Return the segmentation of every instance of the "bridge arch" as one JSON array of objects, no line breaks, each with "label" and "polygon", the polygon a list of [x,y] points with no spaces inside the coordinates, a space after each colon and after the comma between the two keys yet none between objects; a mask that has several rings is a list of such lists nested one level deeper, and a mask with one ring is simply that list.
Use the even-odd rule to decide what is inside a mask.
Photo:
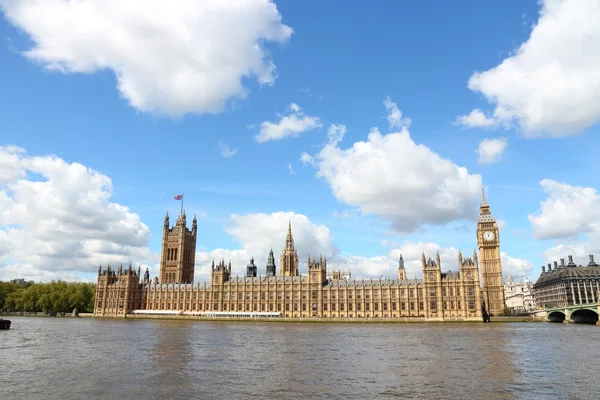
[{"label": "bridge arch", "polygon": [[571,312],[571,318],[574,323],[589,324],[596,324],[599,319],[599,315],[595,310],[591,309],[581,309]]},{"label": "bridge arch", "polygon": [[556,310],[557,311],[553,311],[548,314],[548,321],[551,322],[558,322],[563,323],[566,318],[566,316],[564,312]]}]

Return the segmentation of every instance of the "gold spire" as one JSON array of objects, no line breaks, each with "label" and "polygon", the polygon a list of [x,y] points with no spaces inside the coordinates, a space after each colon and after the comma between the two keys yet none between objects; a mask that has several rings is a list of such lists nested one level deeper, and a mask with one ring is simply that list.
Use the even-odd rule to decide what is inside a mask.
[{"label": "gold spire", "polygon": [[288,230],[286,240],[286,249],[293,250],[294,250],[294,244],[292,232],[291,227],[291,221],[289,221],[288,226]]},{"label": "gold spire", "polygon": [[486,198],[485,193],[485,189],[483,185],[482,186],[482,190],[481,188],[482,192],[482,206],[487,205],[489,205]]}]

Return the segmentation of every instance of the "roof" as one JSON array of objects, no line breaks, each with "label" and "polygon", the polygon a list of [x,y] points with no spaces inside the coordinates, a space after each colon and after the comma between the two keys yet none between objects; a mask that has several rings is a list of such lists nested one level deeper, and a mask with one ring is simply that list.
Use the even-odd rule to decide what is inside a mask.
[{"label": "roof", "polygon": [[550,271],[542,272],[540,276],[533,286],[536,287],[569,279],[586,278],[595,278],[600,280],[600,266],[596,265],[597,266],[560,266]]}]

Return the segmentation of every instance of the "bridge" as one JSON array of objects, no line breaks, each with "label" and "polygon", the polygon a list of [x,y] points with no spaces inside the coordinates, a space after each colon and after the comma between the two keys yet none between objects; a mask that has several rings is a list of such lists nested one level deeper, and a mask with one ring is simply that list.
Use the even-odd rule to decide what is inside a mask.
[{"label": "bridge", "polygon": [[600,325],[599,317],[600,313],[600,302],[595,303],[591,303],[572,305],[565,307],[551,308],[547,308],[543,310],[546,314],[546,320],[550,322],[575,323],[592,324]]}]

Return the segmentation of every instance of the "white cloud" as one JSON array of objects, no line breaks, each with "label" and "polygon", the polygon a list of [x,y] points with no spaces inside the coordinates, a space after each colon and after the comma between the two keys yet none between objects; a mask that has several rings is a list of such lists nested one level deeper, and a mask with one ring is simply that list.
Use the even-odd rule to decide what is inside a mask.
[{"label": "white cloud", "polygon": [[543,0],[538,23],[534,26],[529,38],[509,57],[499,65],[487,71],[474,73],[469,80],[468,86],[470,90],[482,93],[495,107],[492,119],[474,111],[468,116],[458,118],[468,126],[482,126],[517,121],[526,137],[547,136],[560,137],[578,133],[600,121],[600,70],[597,65],[600,53],[600,7],[597,1],[581,0]]},{"label": "white cloud", "polygon": [[[347,131],[347,129],[345,125],[341,125],[331,124],[328,130],[327,134],[329,143],[335,145],[342,141]],[[307,153],[302,153],[305,154]]]},{"label": "white cloud", "polygon": [[[199,250],[196,255],[196,280],[209,281],[211,260],[232,262],[232,274],[243,276],[250,258],[254,257],[260,275],[264,275],[269,251],[273,247],[278,274],[280,265],[279,258],[285,243],[288,221],[291,221],[295,245],[298,252],[301,274],[307,274],[306,260],[309,255],[317,257],[321,255],[327,257],[328,271],[340,270],[349,270],[354,278],[377,279],[381,276],[395,279],[397,275],[398,259],[402,253],[409,280],[422,276],[421,256],[424,251],[427,258],[436,258],[436,251],[440,253],[442,272],[458,271],[458,249],[452,247],[444,248],[434,242],[422,242],[408,241],[398,246],[392,243],[385,243],[392,246],[387,253],[372,257],[359,256],[340,252],[334,243],[331,233],[325,225],[318,225],[312,222],[304,215],[291,212],[278,212],[270,214],[261,213],[241,215],[232,215],[230,219],[231,225],[225,229],[240,246],[238,249],[216,249],[209,252]],[[531,269],[531,264],[522,259],[509,257],[506,253],[502,253],[504,276],[511,274],[515,277],[525,276]],[[463,249],[463,257],[472,257],[472,250]]]},{"label": "white cloud", "polygon": [[0,219],[0,276],[6,278],[20,271],[29,279],[39,280],[52,278],[56,276],[71,277],[80,272],[96,272],[99,263],[127,263],[154,262],[157,257],[147,248],[150,235],[150,229],[141,222],[139,216],[120,204],[109,202],[112,195],[112,181],[106,176],[77,163],[70,164],[55,156],[29,156],[21,149],[11,146],[0,148],[0,160],[11,160],[0,165]]},{"label": "white cloud", "polygon": [[[437,251],[440,253],[441,272],[458,271],[458,255],[459,249],[452,247],[445,248],[433,242],[424,242],[406,241],[401,246],[393,248],[385,255],[370,258],[348,255],[333,265],[351,270],[353,276],[377,278],[381,276],[393,278],[397,277],[398,260],[401,253],[405,263],[407,279],[422,278],[422,270],[421,257],[423,252],[427,258],[435,259]],[[528,261],[521,258],[510,257],[503,251],[501,257],[503,276],[523,277],[528,275],[532,269],[532,264]],[[463,258],[472,257],[474,250],[462,249]]]},{"label": "white cloud", "polygon": [[220,140],[218,144],[220,148],[221,153],[220,151],[221,156],[225,158],[229,158],[233,156],[237,153],[238,149],[237,148],[233,149],[227,144],[221,141]]},{"label": "white cloud", "polygon": [[532,225],[534,237],[538,239],[556,239],[558,243],[547,249],[543,253],[545,263],[555,261],[573,254],[576,264],[588,264],[588,255],[593,254],[597,257],[600,252],[600,205],[600,196],[595,188],[588,187],[574,186],[548,179],[544,179],[540,184],[549,197],[540,203],[540,210],[535,214],[531,214],[527,217]]},{"label": "white cloud", "polygon": [[247,97],[248,90],[243,83],[244,79],[251,78],[263,85],[272,85],[276,78],[275,67],[263,45],[270,42],[285,43],[294,31],[284,24],[275,4],[269,0],[253,0],[203,1],[183,0],[172,3],[160,0],[108,0],[104,1],[26,0],[20,1],[0,0],[0,5],[6,19],[29,35],[33,44],[32,48],[24,52],[25,56],[44,65],[47,69],[67,73],[91,73],[108,69],[116,74],[118,91],[135,108],[142,111],[174,116],[190,113],[216,113],[223,110],[228,100]]},{"label": "white cloud", "polygon": [[487,128],[496,127],[500,122],[498,119],[486,117],[484,113],[479,109],[473,109],[471,113],[467,115],[459,116],[455,122],[459,124],[469,128],[477,128],[475,127],[483,128]]},{"label": "white cloud", "polygon": [[304,151],[301,155],[300,159],[303,164],[306,165],[314,166],[314,159],[312,156],[305,152]]},{"label": "white cloud", "polygon": [[497,219],[496,221],[499,229],[502,230],[504,230],[508,225],[508,224],[505,220]]},{"label": "white cloud", "polygon": [[290,174],[294,174],[295,172],[291,164],[292,163],[288,163],[288,169]]},{"label": "white cloud", "polygon": [[500,161],[507,147],[508,143],[508,138],[486,138],[480,142],[478,148],[475,152],[479,155],[478,160],[478,164],[491,164],[496,163]]},{"label": "white cloud", "polygon": [[531,262],[521,258],[510,257],[507,253],[501,251],[501,259],[503,274],[504,278],[507,278],[509,275],[516,279],[526,277],[524,276],[529,276],[533,268],[533,266]]},{"label": "white cloud", "polygon": [[0,281],[9,281],[13,279],[25,279],[25,281],[44,282],[55,281],[59,280],[66,281],[82,281],[81,277],[77,276],[76,272],[70,271],[60,271],[58,272],[45,270],[40,268],[36,268],[29,264],[20,264],[16,264],[4,265],[0,264]]},{"label": "white cloud", "polygon": [[296,103],[291,103],[288,108],[289,114],[284,116],[279,114],[280,118],[278,122],[274,122],[266,121],[261,123],[259,129],[259,133],[255,136],[255,140],[259,143],[270,141],[280,140],[289,137],[296,137],[303,133],[322,127],[322,124],[319,118],[313,116],[305,115],[301,108]]},{"label": "white cloud", "polygon": [[364,214],[375,214],[392,221],[396,230],[403,233],[414,231],[423,223],[443,224],[456,220],[475,217],[481,190],[481,175],[470,175],[466,168],[458,166],[449,160],[443,158],[424,145],[415,144],[405,125],[400,132],[382,135],[377,128],[372,128],[367,141],[356,142],[348,149],[339,148],[337,141],[331,141],[312,159],[303,154],[301,158],[307,162],[312,160],[317,168],[317,175],[325,179],[338,200],[351,206],[358,206]]},{"label": "white cloud", "polygon": [[543,253],[544,261],[544,265],[564,258],[566,264],[568,261],[568,256],[572,254],[574,262],[578,265],[587,265],[589,261],[589,255],[595,255],[595,262],[600,263],[600,232],[594,232],[589,234],[587,240],[576,242],[562,243],[547,249]]},{"label": "white cloud", "polygon": [[304,215],[291,212],[276,212],[271,214],[259,213],[254,213],[243,215],[234,214],[230,218],[231,225],[225,228],[226,232],[231,235],[234,240],[240,244],[240,248],[235,250],[221,249],[216,249],[209,252],[196,252],[197,277],[206,279],[210,274],[209,265],[212,258],[219,260],[223,257],[227,262],[232,259],[232,273],[241,275],[245,274],[245,267],[253,255],[260,274],[264,275],[268,254],[272,247],[274,253],[279,274],[279,257],[284,246],[287,233],[288,222],[291,222],[293,235],[299,258],[302,273],[306,273],[306,260],[309,255],[317,257],[321,255],[330,258],[334,257],[339,251],[334,244],[329,229],[324,225],[318,225],[313,223]]},{"label": "white cloud", "polygon": [[401,129],[410,127],[411,120],[408,118],[402,118],[402,113],[395,102],[394,102],[388,97],[384,100],[384,104],[388,112],[387,119],[389,123],[390,128],[396,128]]},{"label": "white cloud", "polygon": [[575,237],[583,233],[600,231],[600,196],[594,188],[588,187],[572,186],[564,183],[560,183],[550,179],[540,180],[540,184],[549,197],[541,203],[541,207],[537,214],[531,214],[527,217],[532,225],[534,237],[538,239],[562,239]]}]

